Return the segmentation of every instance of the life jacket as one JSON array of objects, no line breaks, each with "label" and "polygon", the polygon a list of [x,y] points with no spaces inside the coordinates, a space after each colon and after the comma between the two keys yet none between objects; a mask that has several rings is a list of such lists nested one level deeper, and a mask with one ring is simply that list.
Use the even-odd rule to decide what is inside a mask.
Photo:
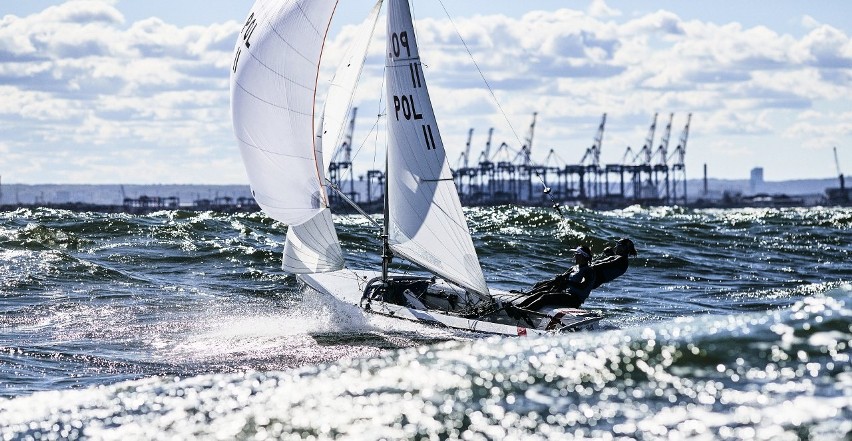
[{"label": "life jacket", "polygon": [[614,256],[592,264],[590,266],[595,272],[596,275],[592,289],[594,289],[605,283],[609,282],[624,274],[628,268],[629,262],[627,257],[623,256]]}]

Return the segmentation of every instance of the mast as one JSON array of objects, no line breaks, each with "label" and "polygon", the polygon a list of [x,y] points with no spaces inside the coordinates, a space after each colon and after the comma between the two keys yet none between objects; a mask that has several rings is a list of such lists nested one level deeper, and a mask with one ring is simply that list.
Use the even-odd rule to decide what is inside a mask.
[{"label": "mast", "polygon": [[388,183],[388,157],[386,154],[384,187],[383,206],[383,228],[381,236],[382,242],[382,281],[386,284],[388,280],[388,274],[389,268],[393,255],[390,248],[389,239],[390,218],[389,214]]},{"label": "mast", "polygon": [[387,195],[388,243],[394,256],[399,256],[458,286],[466,288],[466,296],[473,304],[491,299],[473,243],[455,183],[429,93],[408,2],[404,0],[393,0],[388,2],[385,82],[387,99]]}]

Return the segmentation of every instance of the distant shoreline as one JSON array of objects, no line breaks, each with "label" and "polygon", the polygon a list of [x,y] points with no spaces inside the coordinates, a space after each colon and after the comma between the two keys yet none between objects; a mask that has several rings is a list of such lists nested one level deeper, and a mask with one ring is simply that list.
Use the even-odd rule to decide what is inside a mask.
[{"label": "distant shoreline", "polygon": [[[192,211],[213,210],[227,212],[260,210],[255,203],[249,186],[245,184],[224,185],[184,184],[3,184],[0,188],[0,209],[7,211],[19,208],[45,207],[81,211],[148,213],[164,209],[178,209]],[[747,179],[739,180],[708,178],[706,182],[702,179],[687,179],[686,206],[695,207],[792,206],[833,205],[835,201],[828,197],[828,192],[839,187],[839,179],[833,178],[759,182],[755,185]],[[356,180],[353,184],[353,191],[359,194],[359,204],[368,205],[367,200],[377,198],[379,191],[376,187],[368,189],[365,182]],[[629,201],[614,200],[608,205],[587,201],[586,207],[599,209],[616,208],[621,205],[634,205]],[[510,201],[522,205],[550,205],[543,202],[541,196],[535,196],[531,199]],[[576,205],[576,201],[556,201],[568,206]],[[651,201],[642,205],[662,205]],[[349,207],[343,207],[337,212],[344,212]]]}]

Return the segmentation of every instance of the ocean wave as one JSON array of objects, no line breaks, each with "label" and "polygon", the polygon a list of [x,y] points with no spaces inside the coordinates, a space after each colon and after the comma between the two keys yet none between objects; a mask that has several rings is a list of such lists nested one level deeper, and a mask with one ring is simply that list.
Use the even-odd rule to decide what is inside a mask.
[{"label": "ocean wave", "polygon": [[376,438],[425,438],[550,439],[556,437],[594,437],[769,439],[808,437],[839,440],[852,433],[852,379],[849,286],[844,286],[774,312],[690,317],[631,329],[527,339],[493,339],[441,343],[288,371],[201,375],[189,378],[156,377],[82,390],[42,392],[23,397],[0,400],[0,432],[6,437],[47,437],[54,433],[69,438],[267,437],[276,439],[359,437]]}]

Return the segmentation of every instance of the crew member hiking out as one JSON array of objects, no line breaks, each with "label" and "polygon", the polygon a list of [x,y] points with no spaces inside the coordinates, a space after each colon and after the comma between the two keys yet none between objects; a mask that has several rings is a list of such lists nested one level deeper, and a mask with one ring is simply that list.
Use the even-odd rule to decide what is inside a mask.
[{"label": "crew member hiking out", "polygon": [[535,310],[545,306],[577,308],[584,302],[595,285],[595,271],[589,266],[592,256],[591,250],[585,246],[579,246],[574,251],[575,265],[565,272],[552,279],[536,283],[528,294],[527,298],[515,304],[519,307],[529,310]]},{"label": "crew member hiking out", "polygon": [[564,273],[551,279],[536,283],[529,292],[525,293],[525,298],[512,306],[534,311],[546,306],[577,308],[586,300],[592,290],[619,277],[625,273],[629,266],[629,257],[638,255],[634,243],[629,239],[623,238],[616,241],[614,248],[608,247],[603,251],[607,257],[590,264],[592,253],[588,247],[582,246],[575,249],[574,254],[576,265]]},{"label": "crew member hiking out", "polygon": [[591,268],[595,271],[595,278],[591,289],[594,289],[605,283],[609,282],[622,275],[627,271],[629,264],[629,257],[638,255],[634,245],[630,239],[622,238],[617,241],[614,250],[608,246],[603,252],[607,257],[591,264]]}]

